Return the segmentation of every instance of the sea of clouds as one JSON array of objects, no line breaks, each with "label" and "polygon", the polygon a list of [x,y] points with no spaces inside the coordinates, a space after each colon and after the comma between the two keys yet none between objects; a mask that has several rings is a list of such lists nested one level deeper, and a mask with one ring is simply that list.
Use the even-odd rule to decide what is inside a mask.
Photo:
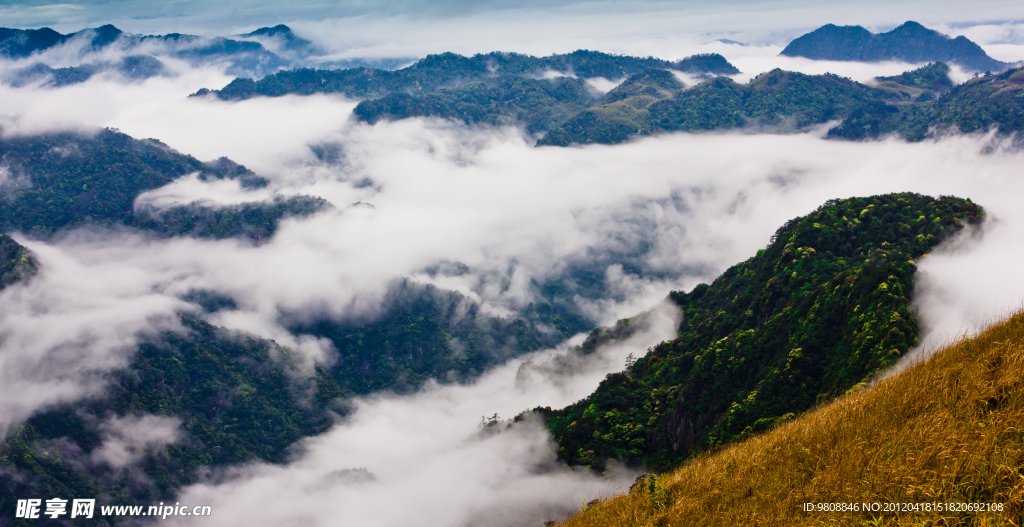
[{"label": "sea of clouds", "polygon": [[[519,129],[476,127],[425,118],[367,126],[351,118],[356,101],[324,95],[227,102],[186,96],[202,87],[218,88],[232,79],[214,65],[198,68],[171,62],[176,74],[136,82],[105,75],[61,89],[0,86],[0,123],[6,136],[109,125],[138,138],[152,137],[205,161],[226,155],[270,180],[266,189],[246,190],[231,182],[185,178],[141,196],[138,204],[161,207],[196,202],[230,204],[300,194],[322,196],[335,207],[307,218],[285,220],[273,240],[257,246],[241,240],[155,239],[124,231],[80,230],[46,242],[11,233],[36,254],[43,267],[37,278],[0,293],[0,430],[6,430],[44,407],[102,392],[105,372],[128,365],[134,345],[148,333],[176,328],[175,313],[190,306],[179,298],[192,289],[216,290],[235,299],[238,308],[209,316],[213,323],[267,337],[294,348],[309,366],[332,357],[329,343],[287,332],[281,316],[374,316],[392,281],[405,277],[461,292],[494,314],[513,313],[536,295],[530,284],[563,273],[568,261],[593,253],[648,244],[640,276],[610,262],[605,271],[605,297],[579,300],[581,308],[604,324],[660,305],[652,329],[600,352],[586,369],[570,377],[516,383],[519,358],[464,386],[431,385],[411,396],[377,395],[356,401],[353,415],[322,436],[308,439],[289,464],[234,467],[182,492],[180,503],[213,505],[219,524],[310,525],[507,525],[555,520],[589,500],[625,490],[634,474],[623,469],[603,478],[558,467],[548,435],[534,422],[488,438],[477,436],[479,415],[511,416],[535,406],[561,407],[589,394],[607,373],[621,370],[624,358],[672,336],[678,314],[660,303],[670,290],[691,288],[754,254],[786,220],[808,213],[829,199],[904,191],[971,198],[989,211],[980,232],[958,238],[919,262],[917,309],[925,329],[921,349],[929,349],[996,319],[1022,304],[1024,278],[1017,269],[1024,241],[1024,152],[990,136],[949,137],[912,144],[893,139],[855,143],[824,140],[824,128],[788,135],[731,133],[667,134],[613,146],[538,148]],[[575,11],[575,3],[530,9],[502,5],[457,16],[447,12],[377,11],[320,21],[283,19],[341,56],[413,56],[449,50],[467,53],[505,49],[541,54],[584,48],[676,59],[701,51],[723,52],[748,78],[776,66],[815,74],[830,71],[861,80],[902,72],[914,65],[834,63],[777,57],[781,45],[773,32],[840,20],[887,30],[924,5],[902,3],[871,18],[836,5],[784,4],[804,17],[785,22],[787,12],[764,4],[735,4],[726,9],[700,4],[653,19],[650,9],[618,13],[620,23]],[[124,469],[148,448],[180,439],[176,421],[143,416],[104,423],[105,442],[94,461]],[[1002,60],[1024,59],[1019,23],[968,24],[968,12],[951,8],[937,24],[977,39]],[[471,272],[450,277],[425,272],[440,262],[463,262]],[[166,12],[164,18],[134,21],[140,30],[190,18]],[[990,19],[1011,19],[1015,7],[993,1]],[[46,6],[4,6],[10,16],[28,16]],[[537,29],[523,33],[528,18],[550,14]],[[723,44],[714,39],[745,37],[759,45]],[[528,358],[541,363],[570,344]],[[94,20],[80,11],[67,24]],[[223,6],[214,3],[209,24]]]}]

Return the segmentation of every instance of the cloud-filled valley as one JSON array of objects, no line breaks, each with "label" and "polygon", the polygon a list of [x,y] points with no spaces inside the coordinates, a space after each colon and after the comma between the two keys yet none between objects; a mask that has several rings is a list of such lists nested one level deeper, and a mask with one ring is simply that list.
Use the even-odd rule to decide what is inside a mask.
[{"label": "cloud-filled valley", "polygon": [[[6,139],[70,130],[89,136],[106,126],[138,139],[152,138],[205,162],[226,156],[266,179],[265,187],[189,174],[138,195],[134,210],[197,206],[216,210],[298,196],[320,197],[330,205],[304,215],[282,216],[268,239],[161,236],[129,225],[90,223],[49,236],[9,232],[39,263],[38,274],[0,290],[0,432],[5,434],[40,412],[103,399],[115,375],[128,369],[140,347],[168,335],[193,335],[181,314],[242,334],[271,340],[288,350],[287,359],[269,352],[300,401],[322,368],[348,359],[318,323],[368,324],[391,315],[404,291],[457,291],[447,308],[451,333],[466,317],[500,321],[529,320],[543,347],[495,351],[494,368],[350,396],[323,433],[296,442],[280,464],[258,461],[214,467],[176,493],[176,502],[213,505],[219,524],[306,525],[514,525],[562,519],[589,500],[624,492],[639,472],[618,466],[606,478],[562,466],[547,430],[529,413],[517,426],[478,426],[479,417],[499,414],[503,421],[537,406],[559,408],[585,397],[626,361],[675,336],[680,314],[664,300],[670,291],[691,289],[758,253],[787,220],[810,213],[830,199],[901,192],[969,198],[986,209],[981,227],[963,232],[918,262],[914,310],[922,327],[920,350],[931,350],[1021,306],[1024,282],[1016,268],[1024,237],[1020,139],[988,133],[939,135],[914,144],[895,137],[856,142],[825,138],[830,124],[778,135],[749,130],[656,134],[615,145],[535,146],[535,137],[515,126],[486,126],[422,117],[366,124],[352,115],[358,101],[338,95],[291,95],[232,101],[187,96],[202,88],[221,88],[233,78],[226,63],[194,64],[167,59],[171,74],[133,81],[110,72],[64,87],[0,84],[0,131]],[[334,59],[407,57],[442,51],[469,53],[503,49],[546,55],[610,41],[605,51],[675,59],[701,52],[720,52],[743,72],[733,77],[743,82],[775,67],[812,74],[833,72],[864,82],[913,69],[917,64],[818,61],[777,55],[782,47],[769,28],[785,14],[754,22],[749,11],[733,25],[721,10],[701,6],[686,27],[710,20],[708,32],[668,32],[681,10],[645,29],[595,15],[592,28],[545,40],[540,36],[579,14],[560,4],[551,20],[526,32],[527,8],[497,22],[490,8],[457,17],[445,14],[423,30],[404,15],[289,22],[301,35],[327,47]],[[95,425],[99,445],[89,455],[69,450],[81,464],[126,475],[136,485],[152,485],[135,465],[189,439],[178,418],[146,414],[111,417]],[[653,309],[650,328],[599,348],[579,370],[562,376],[529,375],[525,360],[541,364],[583,342],[586,330]],[[996,59],[1020,60],[1024,48],[1016,22],[966,25],[967,13],[954,10],[936,27],[977,38]],[[779,31],[789,32],[850,11],[825,5]],[[896,7],[875,19],[849,21],[886,29],[923,4]],[[22,184],[6,159],[0,162],[0,201]],[[68,24],[120,12],[111,6],[55,16]],[[1,8],[27,21],[45,10],[27,5]],[[580,326],[570,340],[551,321],[571,318]],[[538,305],[555,305],[563,318],[532,318]],[[991,18],[1010,19],[1015,8],[993,4]],[[328,44],[337,30],[351,30],[348,45]],[[54,67],[74,65],[56,51],[44,59]],[[137,31],[167,30],[156,21],[138,20]],[[972,76],[955,66],[950,78],[960,84]],[[408,27],[388,41],[380,27]],[[211,24],[220,23],[223,5],[210,8]],[[750,37],[749,47],[713,40]],[[24,65],[2,60],[0,74]],[[626,19],[649,20],[642,9]]]}]

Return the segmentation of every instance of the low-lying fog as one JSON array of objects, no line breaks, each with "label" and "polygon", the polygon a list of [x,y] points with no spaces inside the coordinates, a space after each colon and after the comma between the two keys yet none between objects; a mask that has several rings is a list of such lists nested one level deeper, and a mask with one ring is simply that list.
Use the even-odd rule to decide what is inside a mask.
[{"label": "low-lying fog", "polygon": [[[812,211],[828,199],[906,191],[970,198],[988,209],[988,219],[978,235],[959,238],[920,262],[917,308],[925,329],[923,349],[970,331],[1022,304],[1024,277],[1017,268],[1024,252],[1024,152],[986,136],[953,137],[913,144],[893,139],[859,143],[823,140],[824,129],[789,135],[758,135],[742,133],[670,134],[613,146],[537,148],[517,129],[476,127],[419,119],[367,126],[350,119],[354,102],[333,96],[288,97],[228,103],[184,96],[230,79],[214,69],[182,70],[179,75],[132,84],[105,77],[62,89],[0,87],[0,114],[5,134],[110,125],[138,138],[154,137],[203,160],[227,155],[271,180],[267,189],[244,191],[235,184],[186,178],[139,198],[156,207],[204,199],[225,203],[271,199],[274,194],[322,196],[336,207],[308,218],[285,220],[273,240],[258,247],[238,240],[152,239],[124,232],[80,231],[46,243],[13,234],[38,255],[44,269],[32,281],[0,292],[0,432],[56,402],[75,400],[102,389],[102,373],[124,366],[140,332],[175,326],[174,312],[190,307],[179,298],[192,288],[212,289],[235,297],[239,309],[211,314],[211,322],[275,339],[298,350],[308,363],[330,360],[333,350],[325,342],[290,335],[280,323],[280,314],[373,315],[390,282],[403,277],[460,291],[495,314],[513,313],[534,297],[531,283],[561,273],[569,259],[647,243],[641,276],[610,263],[605,271],[605,297],[579,300],[580,307],[605,324],[656,306],[672,289],[688,289],[756,253],[786,220]],[[311,438],[288,466],[238,466],[182,492],[181,504],[211,504],[219,524],[310,525],[472,525],[539,524],[628,486],[632,475],[625,471],[603,479],[558,468],[546,435],[533,423],[487,439],[473,438],[480,416],[498,413],[504,419],[535,406],[561,407],[588,394],[607,372],[620,370],[626,354],[638,355],[672,333],[672,310],[663,310],[651,331],[604,351],[585,372],[566,378],[515,379],[523,358],[498,367],[468,386],[430,386],[410,397],[381,395],[360,400],[352,417],[321,437]],[[731,58],[749,77],[780,61],[764,50],[720,43],[738,50]],[[902,72],[906,65],[841,63],[829,71],[862,77]],[[465,263],[471,272],[458,276],[429,275],[425,268],[444,261]],[[834,65],[785,59],[790,67],[815,72]],[[117,422],[117,427],[146,426],[142,420]],[[531,358],[540,363],[558,349]]]},{"label": "low-lying fog", "polygon": [[[653,313],[649,331],[603,348],[576,375],[558,375],[518,370],[522,359],[500,366],[468,386],[441,386],[430,384],[414,397],[378,396],[360,400],[352,417],[329,432],[304,442],[305,453],[286,467],[262,464],[228,470],[226,483],[194,485],[178,498],[181,504],[211,504],[219,525],[326,525],[390,526],[407,525],[455,526],[541,525],[544,521],[560,519],[589,500],[605,498],[626,491],[637,474],[621,468],[604,478],[559,467],[551,440],[538,423],[529,420],[509,430],[499,425],[480,429],[481,418],[496,415],[505,420],[536,406],[562,407],[588,395],[608,372],[620,371],[628,354],[643,355],[647,348],[671,336],[679,320],[675,309],[663,302]],[[553,350],[523,358],[541,364],[552,357]],[[192,524],[189,518],[176,518],[178,524]]]}]

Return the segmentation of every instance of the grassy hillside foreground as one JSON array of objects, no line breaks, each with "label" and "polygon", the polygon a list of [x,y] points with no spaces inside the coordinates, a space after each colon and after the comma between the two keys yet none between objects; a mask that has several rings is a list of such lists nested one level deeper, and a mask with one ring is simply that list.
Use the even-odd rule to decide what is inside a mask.
[{"label": "grassy hillside foreground", "polygon": [[[697,457],[675,471],[634,486],[627,495],[599,502],[566,521],[563,526],[798,525],[1023,525],[1024,517],[1024,310],[971,339],[966,337],[929,359],[867,389],[852,393],[761,435],[717,452]],[[847,504],[861,506],[858,512],[805,512],[805,503]],[[976,512],[949,511],[951,503],[956,510],[964,504],[984,504],[1002,511]],[[917,504],[916,510],[885,512],[887,505]],[[863,511],[863,503],[878,503],[882,511]]]}]

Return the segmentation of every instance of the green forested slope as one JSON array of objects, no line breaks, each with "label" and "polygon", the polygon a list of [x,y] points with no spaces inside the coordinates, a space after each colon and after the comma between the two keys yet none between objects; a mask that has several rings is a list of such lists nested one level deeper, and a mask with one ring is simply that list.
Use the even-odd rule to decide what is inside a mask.
[{"label": "green forested slope", "polygon": [[255,80],[244,78],[236,79],[220,90],[202,89],[194,95],[212,94],[223,100],[237,100],[260,96],[307,95],[315,93],[337,93],[356,98],[374,98],[397,92],[418,96],[444,88],[450,88],[498,77],[528,77],[542,74],[549,70],[573,74],[580,78],[604,77],[611,80],[623,78],[648,68],[675,69],[691,73],[722,74],[734,74],[740,72],[721,56],[716,54],[697,55],[673,62],[648,57],[643,58],[609,54],[586,50],[579,50],[572,53],[538,57],[514,53],[495,52],[465,57],[451,52],[428,56],[405,68],[397,70],[384,70],[369,68],[354,68],[338,70],[303,69],[284,71]]},{"label": "green forested slope", "polygon": [[549,80],[541,80],[518,77],[501,77],[472,83],[455,88],[447,88],[417,97],[403,92],[391,93],[381,98],[361,102],[353,111],[359,119],[372,124],[384,119],[400,119],[412,117],[438,117],[462,121],[468,124],[475,123],[493,125],[521,125],[530,133],[544,131],[567,120],[576,113],[592,104],[594,99],[581,80],[565,77]]},{"label": "green forested slope", "polygon": [[5,234],[0,233],[0,290],[11,284],[35,274],[38,268],[38,264],[26,248],[22,246]]},{"label": "green forested slope", "polygon": [[[999,74],[976,77],[961,85],[939,91],[924,90],[912,101],[894,105],[869,104],[857,109],[839,126],[829,131],[829,137],[852,139],[874,138],[894,133],[908,140],[918,141],[935,134],[958,132],[963,133],[984,132],[994,128],[1003,136],[1024,132],[1024,68],[1016,68]],[[897,79],[910,85],[932,87],[941,81],[941,76],[929,71],[927,75],[915,77],[910,72],[899,77],[887,78],[883,86]],[[913,94],[911,90],[901,84],[902,92]],[[935,65],[921,69],[937,69]]]},{"label": "green forested slope", "polygon": [[3,189],[8,198],[0,202],[0,231],[16,230],[32,236],[46,237],[61,229],[92,225],[107,226],[121,224],[138,227],[167,236],[189,235],[216,238],[246,235],[254,239],[265,239],[272,235],[281,217],[313,214],[327,205],[323,200],[302,196],[272,203],[254,203],[231,207],[213,208],[196,204],[168,209],[156,215],[149,209],[133,210],[134,201],[141,193],[158,188],[190,173],[199,172],[200,178],[237,179],[243,187],[264,187],[267,182],[244,167],[224,158],[204,163],[190,156],[181,154],[156,140],[138,140],[109,128],[86,134],[68,132],[0,138],[0,169],[7,173]]},{"label": "green forested slope", "polygon": [[[947,64],[940,62],[935,62],[914,70],[908,71],[896,76],[884,76],[876,78],[878,88],[884,91],[889,88],[906,96],[911,94],[915,98],[926,100],[933,99],[936,93],[942,93],[952,89],[954,85],[949,76],[951,70]],[[922,97],[920,92],[929,92],[926,97]],[[917,94],[909,90],[921,90]]]},{"label": "green forested slope", "polygon": [[748,125],[797,128],[843,118],[859,105],[884,97],[882,92],[835,75],[808,75],[776,69],[757,77],[747,84],[739,84],[729,78],[716,77],[685,91],[680,84],[672,91],[663,76],[657,78],[646,71],[623,83],[626,94],[613,89],[599,105],[585,110],[541,139],[538,144],[563,146],[571,144],[602,143],[609,144],[621,142],[632,136],[667,131],[696,131],[735,128]]},{"label": "green forested slope", "polygon": [[856,140],[871,139],[893,134],[910,141],[919,141],[931,136],[955,131],[966,133],[996,129],[1003,136],[1024,132],[1024,74],[1020,68],[993,75],[981,76],[954,87],[946,64],[936,63],[896,76],[879,78],[877,84],[871,87],[834,75],[806,75],[777,69],[758,76],[747,84],[739,84],[726,77],[711,78],[689,89],[671,89],[664,75],[657,77],[648,71],[636,75],[608,94],[597,104],[580,112],[539,140],[537,145],[610,144],[623,142],[633,137],[673,131],[693,132],[744,127],[772,131],[795,131],[834,120],[842,123],[829,131],[829,138]]},{"label": "green forested slope", "polygon": [[[697,55],[673,62],[658,59],[614,55],[584,50],[568,54],[537,57],[514,53],[489,53],[466,57],[452,53],[430,55],[408,67],[394,71],[365,68],[338,70],[320,70],[306,69],[281,72],[256,80],[238,78],[220,91],[202,90],[195,95],[213,94],[224,100],[245,99],[256,96],[278,96],[290,94],[337,93],[364,99],[355,109],[356,118],[372,124],[382,119],[400,119],[412,117],[440,117],[464,122],[494,125],[520,124],[530,133],[545,132],[565,122],[582,110],[592,105],[598,97],[581,79],[599,77],[619,79],[644,72],[672,69],[705,76],[738,73],[737,69],[717,53]],[[537,78],[552,70],[570,76],[547,79]]]},{"label": "green forested slope", "polygon": [[544,415],[565,462],[603,469],[610,458],[665,469],[694,453],[755,433],[848,390],[894,362],[917,342],[918,326],[909,308],[916,260],[968,223],[980,221],[983,209],[967,200],[897,194],[829,202],[808,216],[792,220],[778,230],[771,244],[752,258],[731,268],[709,285],[669,295],[685,314],[677,338],[659,345],[625,372],[609,375],[592,395],[562,410],[536,409]]}]

